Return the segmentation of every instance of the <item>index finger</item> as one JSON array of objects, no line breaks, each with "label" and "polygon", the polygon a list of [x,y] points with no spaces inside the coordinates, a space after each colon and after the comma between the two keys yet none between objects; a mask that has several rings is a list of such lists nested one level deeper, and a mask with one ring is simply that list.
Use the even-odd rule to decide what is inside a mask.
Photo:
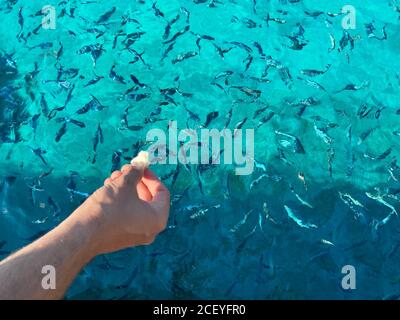
[{"label": "index finger", "polygon": [[153,198],[151,202],[155,205],[165,207],[167,205],[169,209],[170,194],[167,188],[166,187],[150,169],[146,169],[144,172],[144,177],[143,175],[142,181],[147,187],[151,194]]}]

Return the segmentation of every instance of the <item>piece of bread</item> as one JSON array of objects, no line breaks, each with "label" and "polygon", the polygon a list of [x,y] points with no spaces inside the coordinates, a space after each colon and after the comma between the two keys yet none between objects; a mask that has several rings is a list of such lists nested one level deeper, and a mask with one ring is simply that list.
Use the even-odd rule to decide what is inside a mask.
[{"label": "piece of bread", "polygon": [[131,160],[131,165],[139,166],[144,168],[144,169],[148,168],[150,164],[149,157],[149,153],[146,151],[140,151],[136,157]]}]

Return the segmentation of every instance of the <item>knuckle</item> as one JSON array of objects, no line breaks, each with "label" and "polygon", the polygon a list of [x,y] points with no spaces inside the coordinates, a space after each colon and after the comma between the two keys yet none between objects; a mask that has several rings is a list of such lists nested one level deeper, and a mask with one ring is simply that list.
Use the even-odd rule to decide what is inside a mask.
[{"label": "knuckle", "polygon": [[145,245],[149,245],[153,243],[155,239],[155,235],[146,235],[144,238],[143,244]]}]

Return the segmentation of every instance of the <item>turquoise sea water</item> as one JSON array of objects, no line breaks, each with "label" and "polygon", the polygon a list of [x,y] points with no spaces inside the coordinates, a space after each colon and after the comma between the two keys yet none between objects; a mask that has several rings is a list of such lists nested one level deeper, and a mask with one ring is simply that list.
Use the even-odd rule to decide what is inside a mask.
[{"label": "turquoise sea water", "polygon": [[[242,0],[172,1],[0,1],[0,259],[56,225],[73,211],[117,167],[127,162],[141,149],[146,149],[146,133],[152,128],[167,129],[169,120],[177,120],[179,128],[199,129],[211,111],[219,112],[208,128],[223,129],[229,119],[231,129],[247,117],[242,129],[254,129],[256,168],[250,176],[236,176],[233,165],[198,166],[154,165],[154,169],[170,189],[173,196],[169,227],[152,246],[130,249],[98,258],[85,268],[67,294],[67,298],[116,299],[159,298],[340,299],[383,299],[400,293],[399,178],[400,101],[398,95],[400,84],[400,2],[394,0],[366,1],[246,1]],[[345,291],[341,286],[343,265],[353,265],[357,272],[357,290]],[[346,3],[356,8],[356,27],[351,30],[343,30],[341,9]],[[50,5],[56,9],[55,29],[42,29],[42,7]],[[94,152],[94,141],[100,125],[102,136]]]}]

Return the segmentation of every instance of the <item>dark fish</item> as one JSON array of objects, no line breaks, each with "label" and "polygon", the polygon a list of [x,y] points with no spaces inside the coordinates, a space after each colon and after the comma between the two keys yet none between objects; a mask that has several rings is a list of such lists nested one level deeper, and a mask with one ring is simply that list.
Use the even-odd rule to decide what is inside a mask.
[{"label": "dark fish", "polygon": [[269,106],[267,105],[263,107],[262,107],[254,112],[253,119],[255,119],[258,115],[262,114],[265,110],[267,110]]},{"label": "dark fish", "polygon": [[50,120],[56,116],[57,112],[61,111],[65,109],[65,106],[61,106],[63,107],[56,107],[54,108],[49,112],[47,118],[48,116],[48,120]]},{"label": "dark fish", "polygon": [[286,35],[285,37],[289,38],[292,42],[291,46],[289,46],[290,49],[295,50],[302,50],[308,43],[308,42],[303,40],[296,36],[290,36]]},{"label": "dark fish", "polygon": [[215,75],[214,80],[218,80],[217,79],[229,76],[233,74],[233,71],[232,71],[226,70],[228,71],[224,71],[220,73],[216,76]]},{"label": "dark fish", "polygon": [[32,152],[37,156],[38,156],[43,163],[47,166],[48,165],[46,161],[43,156],[43,155],[47,153],[46,151],[40,148],[36,148],[36,149],[31,148]]},{"label": "dark fish", "polygon": [[42,91],[41,96],[41,98],[40,103],[41,109],[44,116],[47,117],[49,113],[49,109],[47,103],[45,99],[44,93]]},{"label": "dark fish", "polygon": [[114,152],[112,156],[112,163],[111,172],[113,172],[118,169],[120,168],[121,157],[123,153],[123,151],[122,150],[118,150]]},{"label": "dark fish", "polygon": [[308,69],[304,69],[300,71],[303,74],[308,76],[313,77],[324,74],[325,73],[328,71],[331,65],[332,64],[328,64],[326,68],[327,69],[322,71],[320,70]]},{"label": "dark fish", "polygon": [[61,210],[57,203],[49,196],[47,201],[49,206],[52,210],[52,213],[53,217],[57,217],[61,214]]},{"label": "dark fish", "polygon": [[36,136],[36,131],[38,123],[38,120],[41,114],[40,113],[38,114],[33,115],[30,121],[30,124],[33,129],[34,135],[34,140]]},{"label": "dark fish", "polygon": [[390,148],[389,148],[377,157],[376,160],[382,160],[384,159],[391,154],[392,150],[391,146]]},{"label": "dark fish", "polygon": [[218,111],[214,111],[207,114],[206,120],[203,126],[205,128],[215,119],[219,116],[219,112]]},{"label": "dark fish", "polygon": [[156,2],[154,2],[152,6],[153,11],[156,17],[160,17],[165,18],[165,17],[164,13],[159,10],[156,6]]},{"label": "dark fish", "polygon": [[64,104],[64,109],[71,100],[72,98],[72,93],[75,87],[74,83],[71,87],[71,88],[68,93],[66,100]]},{"label": "dark fish", "polygon": [[146,94],[130,94],[126,97],[129,97],[127,98],[133,100],[137,102],[150,97],[150,94],[148,93],[144,93]]},{"label": "dark fish", "polygon": [[325,13],[321,11],[315,11],[311,12],[307,11],[304,11],[305,15],[306,13],[307,15],[312,17],[315,18]]},{"label": "dark fish", "polygon": [[258,42],[254,41],[253,44],[257,49],[261,57],[264,58],[265,56],[265,55],[261,46]]},{"label": "dark fish", "polygon": [[102,131],[100,124],[99,124],[94,137],[93,142],[93,147],[94,155],[92,160],[92,164],[95,163],[96,159],[97,149],[99,143],[101,143],[101,145],[104,141],[104,139]]},{"label": "dark fish", "polygon": [[288,134],[275,130],[275,133],[286,138],[289,138],[292,142],[293,149],[295,153],[305,154],[305,152],[304,148],[302,144],[298,138],[292,135]]},{"label": "dark fish", "polygon": [[58,62],[59,61],[63,53],[63,46],[61,42],[59,42],[60,47],[58,51],[57,52],[56,58]]},{"label": "dark fish", "polygon": [[64,122],[58,131],[57,131],[55,139],[56,142],[59,142],[60,140],[66,132],[67,128],[67,122]]},{"label": "dark fish", "polygon": [[257,125],[257,129],[258,128],[264,124],[265,123],[272,119],[272,118],[275,114],[274,112],[270,111],[267,115],[260,119]]},{"label": "dark fish", "polygon": [[230,89],[233,88],[237,89],[249,96],[251,97],[258,98],[259,98],[261,94],[261,90],[253,89],[247,87],[241,86],[231,86]]},{"label": "dark fish", "polygon": [[278,73],[282,80],[285,84],[287,86],[290,88],[291,86],[292,80],[293,82],[292,77],[288,68],[286,67],[282,67],[278,68]]},{"label": "dark fish", "polygon": [[249,69],[251,64],[253,61],[253,57],[251,55],[247,55],[249,56],[242,62],[245,63],[245,68],[244,72],[245,72]]},{"label": "dark fish", "polygon": [[109,11],[105,12],[97,21],[96,23],[98,24],[103,23],[109,20],[111,16],[115,13],[116,9],[116,7],[112,7]]},{"label": "dark fish", "polygon": [[162,61],[167,57],[170,51],[172,51],[173,48],[175,43],[174,42],[170,44],[164,51],[162,55],[161,60]]},{"label": "dark fish", "polygon": [[21,35],[23,30],[24,23],[24,19],[22,13],[22,8],[23,10],[22,6],[19,10],[18,15],[18,22],[20,26],[20,30],[17,36],[17,38],[20,38]]},{"label": "dark fish", "polygon": [[100,111],[107,107],[103,106],[95,96],[91,95],[92,97],[92,99],[80,109],[77,111],[75,112],[78,114],[82,114],[86,113],[91,110],[94,111]]},{"label": "dark fish", "polygon": [[53,43],[51,42],[43,42],[31,47],[27,47],[31,50],[36,49],[34,48],[39,48],[43,50],[44,49],[48,49],[53,47]]},{"label": "dark fish", "polygon": [[272,21],[273,21],[280,24],[285,24],[286,22],[286,20],[278,18],[272,18],[268,12],[266,19],[265,17],[265,19],[267,23],[267,26],[269,26],[269,22]]},{"label": "dark fish", "polygon": [[114,72],[115,65],[113,65],[110,71],[109,76],[112,80],[116,81],[123,84],[126,84],[126,82],[124,78],[123,77],[123,76],[116,74],[115,70]]},{"label": "dark fish", "polygon": [[190,26],[188,25],[186,26],[185,27],[185,28],[179,31],[169,40],[163,42],[163,44],[168,44],[175,41],[176,39],[184,34],[190,30]]},{"label": "dark fish", "polygon": [[87,86],[93,85],[100,81],[101,80],[105,78],[103,76],[99,76],[95,75],[95,78],[91,80],[86,84],[85,83],[84,87],[89,87]]},{"label": "dark fish", "polygon": [[227,49],[223,49],[214,43],[213,42],[214,47],[215,47],[217,52],[222,59],[224,59],[224,55],[233,49],[233,47]]},{"label": "dark fish", "polygon": [[246,116],[243,120],[236,124],[235,129],[236,130],[237,130],[241,129],[246,122],[248,118]]},{"label": "dark fish", "polygon": [[200,120],[200,118],[197,114],[193,112],[185,106],[184,107],[187,112],[188,112],[189,116],[189,118],[197,122],[201,121]]},{"label": "dark fish", "polygon": [[135,76],[131,74],[130,77],[133,82],[138,86],[142,88],[148,87],[147,86],[147,85],[140,82]]},{"label": "dark fish", "polygon": [[115,36],[113,41],[113,45],[112,48],[115,49],[117,45],[118,38],[122,36],[126,36],[126,33],[122,32],[123,31],[119,31]]},{"label": "dark fish", "polygon": [[243,49],[249,53],[252,53],[253,51],[250,47],[243,43],[236,41],[233,41],[229,42],[229,43],[234,45],[242,49]]},{"label": "dark fish", "polygon": [[172,60],[172,64],[175,64],[183,61],[190,58],[194,57],[198,55],[198,53],[193,51],[191,51],[186,53],[178,55],[177,57]]},{"label": "dark fish", "polygon": [[224,126],[224,128],[227,128],[231,121],[232,116],[233,112],[233,108],[230,108],[230,109],[226,115],[225,118],[226,118],[226,122]]}]

